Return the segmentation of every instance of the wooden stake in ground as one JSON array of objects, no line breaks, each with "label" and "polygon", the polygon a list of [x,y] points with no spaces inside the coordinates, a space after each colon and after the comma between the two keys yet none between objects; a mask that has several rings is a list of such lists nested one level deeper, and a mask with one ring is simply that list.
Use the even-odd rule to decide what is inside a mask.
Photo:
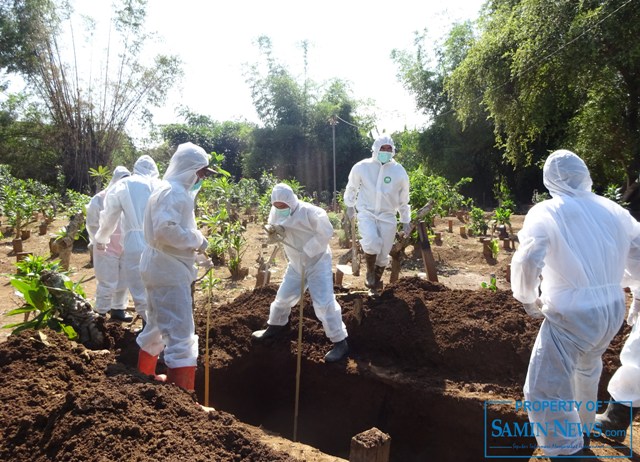
[{"label": "wooden stake in ground", "polygon": [[59,258],[61,267],[65,270],[69,271],[70,259],[75,238],[84,222],[84,216],[82,212],[79,212],[71,218],[69,224],[65,227],[65,231],[64,235],[51,239],[49,243],[51,258]]},{"label": "wooden stake in ground", "polygon": [[430,201],[416,212],[416,218],[411,222],[409,235],[405,236],[397,236],[396,241],[389,253],[392,258],[392,262],[390,278],[390,282],[394,282],[398,280],[401,269],[402,262],[406,257],[404,253],[405,249],[411,242],[410,234],[416,229],[418,221],[425,216],[431,211],[433,205],[433,201]]},{"label": "wooden stake in ground", "polygon": [[388,462],[390,457],[390,449],[391,439],[389,435],[374,427],[355,436],[351,440],[349,462]]},{"label": "wooden stake in ground", "polygon": [[437,271],[426,230],[424,221],[420,221],[417,225],[420,239],[420,248],[422,256],[425,269],[428,276],[429,281],[438,282]]}]

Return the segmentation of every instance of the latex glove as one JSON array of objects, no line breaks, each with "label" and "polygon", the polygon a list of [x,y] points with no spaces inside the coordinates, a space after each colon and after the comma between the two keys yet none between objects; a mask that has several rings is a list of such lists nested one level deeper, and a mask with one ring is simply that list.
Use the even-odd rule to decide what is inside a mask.
[{"label": "latex glove", "polygon": [[209,258],[203,253],[200,253],[196,255],[196,259],[195,261],[197,266],[206,270],[207,270],[214,266],[212,260]]},{"label": "latex glove", "polygon": [[637,320],[638,314],[640,311],[640,300],[636,299],[634,295],[634,297],[632,301],[626,321],[629,326],[633,326]]},{"label": "latex glove", "polygon": [[268,232],[268,244],[278,243],[283,241],[285,236],[285,231],[283,226],[277,225],[268,224],[263,227]]},{"label": "latex glove", "polygon": [[349,206],[346,209],[346,214],[350,221],[351,220],[352,220],[355,215],[356,211],[355,212],[355,207]]},{"label": "latex glove", "polygon": [[99,251],[103,252],[106,251],[107,248],[107,244],[100,243],[96,243],[96,250]]},{"label": "latex glove", "polygon": [[200,254],[204,254],[206,251],[208,247],[208,240],[205,238],[203,238],[203,240],[200,246],[197,250],[197,253]]},{"label": "latex glove", "polygon": [[544,317],[543,313],[541,311],[543,304],[539,298],[533,303],[524,303],[523,305],[525,310],[528,315],[535,319],[540,319]]},{"label": "latex glove", "polygon": [[408,238],[411,234],[411,224],[409,223],[403,223],[402,226],[402,230],[403,236],[404,238]]}]

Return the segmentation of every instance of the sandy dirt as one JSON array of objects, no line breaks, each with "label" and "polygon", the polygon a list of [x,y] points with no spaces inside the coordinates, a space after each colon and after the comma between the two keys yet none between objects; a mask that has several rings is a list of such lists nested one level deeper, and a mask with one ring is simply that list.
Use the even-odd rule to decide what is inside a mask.
[{"label": "sandy dirt", "polygon": [[[213,269],[220,282],[213,292],[197,290],[195,315],[200,351],[194,395],[173,386],[157,383],[135,371],[137,355],[134,329],[140,321],[128,326],[107,320],[102,327],[108,335],[103,351],[91,351],[49,331],[12,336],[4,329],[0,346],[1,460],[23,461],[74,460],[93,461],[138,460],[338,461],[348,459],[350,437],[375,426],[391,436],[391,461],[451,460],[460,461],[484,460],[484,423],[487,401],[520,400],[530,352],[538,327],[511,295],[505,273],[513,251],[502,249],[496,260],[484,257],[477,237],[460,236],[458,219],[453,218],[453,232],[448,232],[448,218],[435,220],[435,231],[442,231],[442,242],[431,244],[440,282],[426,282],[421,257],[409,251],[398,282],[388,283],[389,271],[384,275],[385,291],[376,299],[364,294],[363,277],[344,276],[343,287],[335,287],[349,333],[351,350],[348,360],[327,366],[322,358],[331,346],[315,316],[308,295],[304,298],[301,382],[297,439],[304,444],[292,442],[299,315],[297,306],[293,308],[288,333],[264,346],[251,343],[250,332],[263,327],[285,267],[283,256],[278,257],[268,285],[255,290],[257,262],[265,237],[260,226],[250,223],[245,261],[250,276],[234,282],[224,266]],[[5,276],[14,272],[10,237],[1,243],[0,323],[16,322],[5,313],[20,304]],[[88,252],[80,243],[72,256],[72,278],[82,283],[90,299],[96,290]],[[605,355],[599,399],[607,399],[605,385],[619,364],[618,355],[628,330],[624,325]],[[32,236],[24,242],[25,250],[47,256],[49,235],[39,236],[33,224]],[[600,456],[620,456],[625,448],[607,440],[598,441],[601,446],[591,451]],[[538,460],[539,450],[524,449],[516,460]],[[480,288],[493,272],[497,278],[497,292]],[[332,243],[335,262],[344,252],[336,237]],[[200,410],[196,401],[219,409],[208,414]],[[512,219],[514,233],[522,224],[521,215]],[[639,460],[640,447],[633,443],[633,460]],[[534,439],[521,438],[517,443],[530,444]],[[55,221],[54,230],[66,223]]]}]

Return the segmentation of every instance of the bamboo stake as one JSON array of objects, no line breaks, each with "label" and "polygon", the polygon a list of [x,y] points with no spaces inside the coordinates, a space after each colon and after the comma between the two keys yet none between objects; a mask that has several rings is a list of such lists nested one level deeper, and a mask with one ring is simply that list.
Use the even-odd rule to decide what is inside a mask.
[{"label": "bamboo stake", "polygon": [[210,282],[208,289],[207,317],[206,324],[205,347],[205,374],[204,397],[204,406],[209,408],[209,390],[210,380],[209,373],[210,369],[209,358],[209,341],[210,319],[210,315],[212,295],[212,288]]},{"label": "bamboo stake", "polygon": [[305,270],[303,266],[301,274],[301,289],[299,307],[299,319],[297,360],[296,383],[295,399],[294,420],[293,441],[297,442],[297,437],[298,417],[299,407],[300,381],[301,369],[302,341],[303,319],[304,296],[305,288]]}]

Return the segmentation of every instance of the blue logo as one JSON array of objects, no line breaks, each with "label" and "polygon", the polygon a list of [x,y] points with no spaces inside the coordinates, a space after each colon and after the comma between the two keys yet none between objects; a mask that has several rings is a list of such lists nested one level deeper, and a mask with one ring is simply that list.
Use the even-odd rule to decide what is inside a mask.
[{"label": "blue logo", "polygon": [[[579,457],[586,458],[629,458],[633,456],[632,446],[633,436],[632,425],[633,420],[631,403],[629,403],[629,418],[627,428],[620,430],[603,429],[600,423],[582,424],[577,413],[582,411],[602,413],[610,401],[560,401],[490,400],[484,402],[484,457],[488,459],[493,458],[544,458],[547,451],[554,455],[566,455],[575,453],[583,447],[589,448],[587,453]],[[603,455],[604,447],[617,449],[620,455]],[[629,431],[629,447],[619,442],[627,437]],[[583,446],[587,440],[589,446]]]}]

